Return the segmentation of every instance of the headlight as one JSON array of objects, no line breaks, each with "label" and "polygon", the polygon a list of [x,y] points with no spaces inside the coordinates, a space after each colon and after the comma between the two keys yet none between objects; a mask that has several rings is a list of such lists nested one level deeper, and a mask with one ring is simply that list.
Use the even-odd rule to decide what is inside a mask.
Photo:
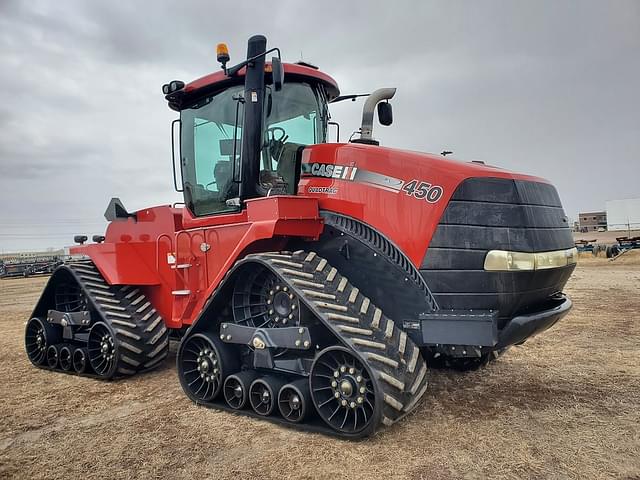
[{"label": "headlight", "polygon": [[488,252],[484,264],[484,269],[488,271],[529,271],[552,268],[562,267],[577,263],[577,248],[547,252],[530,253],[524,252],[515,252],[500,250],[493,250]]}]

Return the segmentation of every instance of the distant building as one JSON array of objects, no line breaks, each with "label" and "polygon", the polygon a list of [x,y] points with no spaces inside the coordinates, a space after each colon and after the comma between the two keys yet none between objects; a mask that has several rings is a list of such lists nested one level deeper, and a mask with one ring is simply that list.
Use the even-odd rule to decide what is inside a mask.
[{"label": "distant building", "polygon": [[598,212],[589,212],[579,213],[579,217],[578,220],[580,228],[580,231],[584,232],[593,231],[598,231],[599,228],[607,229],[607,212],[603,211]]},{"label": "distant building", "polygon": [[633,198],[631,199],[611,200],[606,202],[607,224],[609,230],[614,231],[628,231],[640,229],[640,198]]}]

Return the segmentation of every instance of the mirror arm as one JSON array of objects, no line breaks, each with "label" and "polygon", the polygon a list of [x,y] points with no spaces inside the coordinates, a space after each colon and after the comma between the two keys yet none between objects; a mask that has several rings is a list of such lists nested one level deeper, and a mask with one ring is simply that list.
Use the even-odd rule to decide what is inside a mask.
[{"label": "mirror arm", "polygon": [[272,52],[277,52],[278,57],[281,61],[281,55],[280,50],[277,46],[273,48],[266,51],[256,55],[228,69],[225,68],[225,74],[230,77],[235,76],[239,71],[241,69],[249,64],[255,60]]}]

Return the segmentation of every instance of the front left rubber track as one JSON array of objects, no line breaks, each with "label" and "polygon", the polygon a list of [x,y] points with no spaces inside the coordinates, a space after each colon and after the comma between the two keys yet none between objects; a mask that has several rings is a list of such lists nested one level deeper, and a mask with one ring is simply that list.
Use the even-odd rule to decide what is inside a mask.
[{"label": "front left rubber track", "polygon": [[418,348],[403,330],[402,330],[353,285],[324,259],[313,252],[298,251],[294,253],[260,254],[249,255],[247,259],[260,259],[282,278],[327,327],[331,329],[347,348],[353,351],[364,363],[368,364],[381,390],[379,399],[382,403],[382,423],[388,426],[396,422],[413,409],[427,389],[427,367]]},{"label": "front left rubber track", "polygon": [[[427,366],[418,348],[403,330],[402,330],[365,296],[324,259],[314,252],[299,251],[294,253],[282,252],[251,254],[240,261],[228,272],[223,284],[233,279],[233,272],[251,263],[270,269],[279,279],[300,301],[335,337],[339,345],[349,351],[368,368],[376,388],[375,422],[365,429],[352,432],[337,431],[328,425],[321,426],[316,422],[295,423],[296,427],[351,438],[359,438],[373,434],[380,423],[391,425],[413,410],[427,389]],[[285,420],[277,413],[264,418],[291,426],[294,422]],[[223,401],[216,400],[203,403],[214,408],[230,409]],[[245,409],[240,413],[256,416],[256,413]],[[219,334],[217,330],[210,333]]]},{"label": "front left rubber track", "polygon": [[[115,366],[104,375],[76,372],[83,375],[106,379],[129,376],[153,369],[160,365],[167,356],[169,347],[168,331],[162,318],[142,291],[137,286],[109,285],[95,266],[90,260],[68,262],[60,267],[71,273],[86,299],[91,315],[91,327],[100,321],[110,330],[114,337],[115,353]],[[86,344],[81,345],[75,340],[76,348],[88,348]],[[51,281],[55,281],[56,273],[55,271]]]}]

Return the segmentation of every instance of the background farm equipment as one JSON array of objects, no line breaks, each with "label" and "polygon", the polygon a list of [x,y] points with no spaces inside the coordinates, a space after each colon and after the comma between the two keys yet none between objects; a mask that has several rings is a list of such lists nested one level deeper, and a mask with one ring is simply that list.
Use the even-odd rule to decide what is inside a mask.
[{"label": "background farm equipment", "polygon": [[640,248],[640,236],[631,237],[627,236],[620,237],[616,237],[617,244],[612,245],[608,246],[606,250],[606,254],[607,258],[613,259],[627,251]]},{"label": "background farm equipment", "polygon": [[60,255],[49,255],[45,256],[23,256],[7,257],[0,260],[0,278],[15,277],[26,277],[34,275],[47,274],[51,274],[58,266],[63,265],[64,257]]},{"label": "background farm equipment", "polygon": [[587,253],[591,253],[594,257],[599,255],[598,254],[607,250],[607,246],[602,244],[598,244],[596,239],[588,240],[581,239],[575,241],[575,246],[579,254]]}]

